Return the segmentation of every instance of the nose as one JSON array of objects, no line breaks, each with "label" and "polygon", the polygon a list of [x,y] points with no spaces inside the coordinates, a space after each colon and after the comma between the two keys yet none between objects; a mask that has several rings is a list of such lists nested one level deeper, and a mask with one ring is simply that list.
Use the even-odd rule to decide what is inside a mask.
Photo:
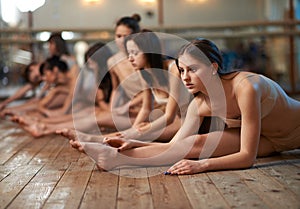
[{"label": "nose", "polygon": [[133,56],[131,56],[133,55],[129,53],[128,56],[128,60],[131,62],[135,61],[134,60]]},{"label": "nose", "polygon": [[181,79],[184,81],[188,81],[190,78],[189,72],[186,70],[184,70],[181,75]]}]

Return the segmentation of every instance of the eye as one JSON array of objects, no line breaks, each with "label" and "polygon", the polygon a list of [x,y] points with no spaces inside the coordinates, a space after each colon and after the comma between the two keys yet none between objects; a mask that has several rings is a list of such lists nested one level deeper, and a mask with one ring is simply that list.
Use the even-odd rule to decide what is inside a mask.
[{"label": "eye", "polygon": [[200,67],[197,65],[192,65],[188,67],[188,71],[192,72],[193,73],[197,72]]},{"label": "eye", "polygon": [[128,53],[129,57],[130,55],[133,56],[137,56],[140,52],[136,50],[132,50],[128,51]]},{"label": "eye", "polygon": [[180,74],[183,74],[184,73],[184,69],[180,67],[178,69]]},{"label": "eye", "polygon": [[193,73],[197,71],[199,69],[192,67],[194,68],[190,68],[190,72],[194,72]]}]

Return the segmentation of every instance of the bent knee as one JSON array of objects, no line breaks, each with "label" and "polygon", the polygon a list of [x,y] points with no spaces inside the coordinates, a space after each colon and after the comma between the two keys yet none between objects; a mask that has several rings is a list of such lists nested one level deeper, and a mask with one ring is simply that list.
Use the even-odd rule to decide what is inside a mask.
[{"label": "bent knee", "polygon": [[276,150],[273,145],[272,142],[271,142],[263,137],[261,137],[259,144],[257,155],[259,157],[265,157],[273,154],[276,153]]}]

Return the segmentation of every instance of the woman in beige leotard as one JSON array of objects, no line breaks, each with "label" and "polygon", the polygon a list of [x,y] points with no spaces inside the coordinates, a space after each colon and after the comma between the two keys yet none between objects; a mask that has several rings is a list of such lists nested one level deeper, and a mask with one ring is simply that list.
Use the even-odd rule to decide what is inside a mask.
[{"label": "woman in beige leotard", "polygon": [[[116,44],[118,52],[112,56],[108,61],[108,65],[111,76],[112,82],[112,91],[110,99],[110,110],[97,113],[97,124],[102,128],[116,128],[116,126],[120,129],[130,128],[132,120],[135,120],[136,115],[139,110],[139,106],[141,102],[141,97],[135,94],[140,90],[140,78],[136,76],[135,71],[132,66],[128,59],[126,52],[124,48],[124,39],[129,35],[134,34],[140,32],[139,22],[141,19],[138,14],[135,14],[130,17],[129,16],[125,16],[121,18],[116,22],[114,43]],[[113,114],[119,119],[114,120]],[[128,112],[130,117],[124,117],[124,115],[127,116]],[[131,85],[134,83],[136,85]]]},{"label": "woman in beige leotard", "polygon": [[[191,174],[213,170],[249,168],[253,165],[257,156],[267,156],[275,152],[300,148],[300,102],[288,97],[276,83],[261,75],[245,72],[234,72],[228,73],[223,71],[221,54],[215,44],[206,39],[197,39],[189,44],[185,45],[179,54],[178,67],[181,74],[181,78],[188,90],[195,96],[189,106],[184,124],[174,137],[169,143],[149,143],[132,140],[110,140],[106,141],[111,147],[96,143],[81,143],[77,141],[78,149],[82,150],[93,158],[99,167],[109,169],[124,165],[159,165],[176,163],[166,171],[171,174]],[[206,134],[196,134],[205,116],[216,116],[222,118],[226,124],[223,131],[217,131]],[[77,140],[66,133],[61,133],[73,140]]]}]

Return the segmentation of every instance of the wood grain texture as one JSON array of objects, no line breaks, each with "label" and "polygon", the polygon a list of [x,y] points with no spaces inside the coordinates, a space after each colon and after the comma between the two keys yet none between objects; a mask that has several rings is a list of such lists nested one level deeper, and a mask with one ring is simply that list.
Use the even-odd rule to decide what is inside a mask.
[{"label": "wood grain texture", "polygon": [[133,209],[137,208],[156,209],[166,208],[175,209],[183,209],[240,208],[279,209],[283,208],[300,209],[300,149],[265,158],[259,158],[256,163],[251,169],[210,172],[192,175],[178,176],[163,175],[168,167],[145,167],[119,168],[111,172],[99,171],[92,160],[87,156],[70,147],[68,140],[60,136],[52,135],[38,138],[34,138],[12,122],[0,120],[0,209],[9,208],[14,209],[18,208],[41,209],[51,208],[90,209]]}]

